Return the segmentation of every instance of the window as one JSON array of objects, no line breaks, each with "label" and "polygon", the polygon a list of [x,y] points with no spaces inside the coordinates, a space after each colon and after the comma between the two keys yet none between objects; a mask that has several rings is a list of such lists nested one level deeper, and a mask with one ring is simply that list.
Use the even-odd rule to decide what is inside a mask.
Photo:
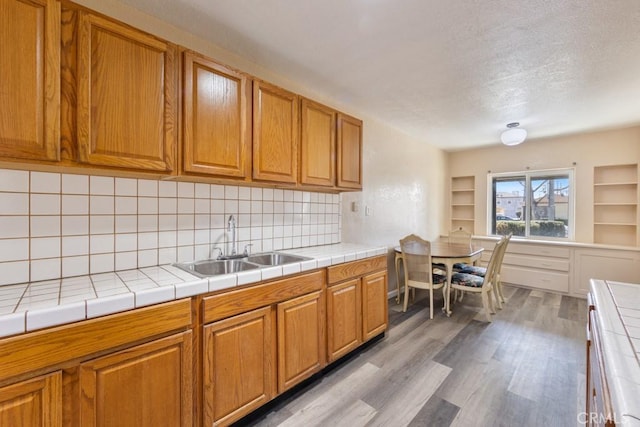
[{"label": "window", "polygon": [[488,195],[491,199],[488,205],[490,209],[488,229],[495,235],[505,235],[511,233],[515,236],[535,238],[564,239],[571,239],[573,235],[573,208],[574,204],[573,175],[573,169],[563,170],[531,171],[516,173],[489,174],[489,180],[490,190]]}]

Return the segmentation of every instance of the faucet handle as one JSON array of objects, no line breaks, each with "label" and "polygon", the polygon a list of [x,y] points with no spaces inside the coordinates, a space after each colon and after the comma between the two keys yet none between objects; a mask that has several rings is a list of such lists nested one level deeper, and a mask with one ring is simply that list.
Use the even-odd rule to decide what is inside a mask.
[{"label": "faucet handle", "polygon": [[246,244],[244,248],[244,255],[246,256],[250,255],[250,252],[249,247],[253,246],[253,244],[249,243],[251,244]]},{"label": "faucet handle", "polygon": [[215,259],[219,259],[223,256],[223,252],[221,248],[217,246],[211,249],[210,255],[210,259],[212,259],[214,258],[213,255],[216,250],[220,251],[219,252],[218,257]]}]

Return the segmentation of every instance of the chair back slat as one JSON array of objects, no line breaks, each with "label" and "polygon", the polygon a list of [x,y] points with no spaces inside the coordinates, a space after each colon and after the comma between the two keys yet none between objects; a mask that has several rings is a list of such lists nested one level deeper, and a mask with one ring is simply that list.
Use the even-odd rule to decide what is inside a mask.
[{"label": "chair back slat", "polygon": [[448,242],[451,244],[460,244],[469,246],[471,245],[472,233],[461,227],[457,229],[450,231],[448,237]]},{"label": "chair back slat", "polygon": [[399,241],[403,258],[403,263],[405,274],[405,280],[414,281],[425,283],[431,283],[431,247],[430,242],[422,239],[416,235],[412,234]]}]

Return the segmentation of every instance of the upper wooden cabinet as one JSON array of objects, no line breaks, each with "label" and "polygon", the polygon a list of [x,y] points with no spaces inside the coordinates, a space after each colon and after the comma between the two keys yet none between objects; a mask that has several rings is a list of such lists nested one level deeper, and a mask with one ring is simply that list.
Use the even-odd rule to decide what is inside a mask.
[{"label": "upper wooden cabinet", "polygon": [[339,188],[352,189],[362,189],[362,121],[339,112],[337,119],[337,185]]},{"label": "upper wooden cabinet", "polygon": [[146,171],[167,172],[173,170],[175,161],[176,137],[176,46],[135,29],[80,9],[77,18],[77,131],[78,159],[84,163]]},{"label": "upper wooden cabinet", "polygon": [[187,50],[183,55],[183,111],[182,130],[183,140],[182,153],[183,157],[182,166],[183,172],[241,179],[249,179],[251,175],[251,81],[247,76]]},{"label": "upper wooden cabinet", "polygon": [[0,157],[16,159],[39,160],[59,160],[60,37],[60,3],[55,0],[34,0],[30,1],[8,0],[0,0]]},{"label": "upper wooden cabinet", "polygon": [[300,183],[304,185],[314,185],[330,187],[335,186],[336,154],[336,114],[335,110],[307,99],[301,99],[301,138],[300,149],[301,153],[300,176]]},{"label": "upper wooden cabinet", "polygon": [[256,79],[253,86],[253,178],[257,180],[296,184],[297,180],[297,167],[299,132],[298,121],[299,117],[298,95]]}]

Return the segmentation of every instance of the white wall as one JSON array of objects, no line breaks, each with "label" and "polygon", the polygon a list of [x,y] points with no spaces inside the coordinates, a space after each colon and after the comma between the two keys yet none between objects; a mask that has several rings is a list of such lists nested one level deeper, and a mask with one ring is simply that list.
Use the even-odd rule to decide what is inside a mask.
[{"label": "white wall", "polygon": [[[358,242],[394,246],[398,245],[399,239],[410,233],[415,233],[427,239],[435,238],[442,232],[440,225],[445,212],[443,208],[446,191],[446,153],[422,141],[417,141],[391,128],[372,120],[366,120],[364,130],[363,191],[355,193],[342,193],[342,242]],[[357,202],[360,206],[359,212],[351,211],[352,202]],[[366,215],[367,207],[371,209],[371,215]]]}]

